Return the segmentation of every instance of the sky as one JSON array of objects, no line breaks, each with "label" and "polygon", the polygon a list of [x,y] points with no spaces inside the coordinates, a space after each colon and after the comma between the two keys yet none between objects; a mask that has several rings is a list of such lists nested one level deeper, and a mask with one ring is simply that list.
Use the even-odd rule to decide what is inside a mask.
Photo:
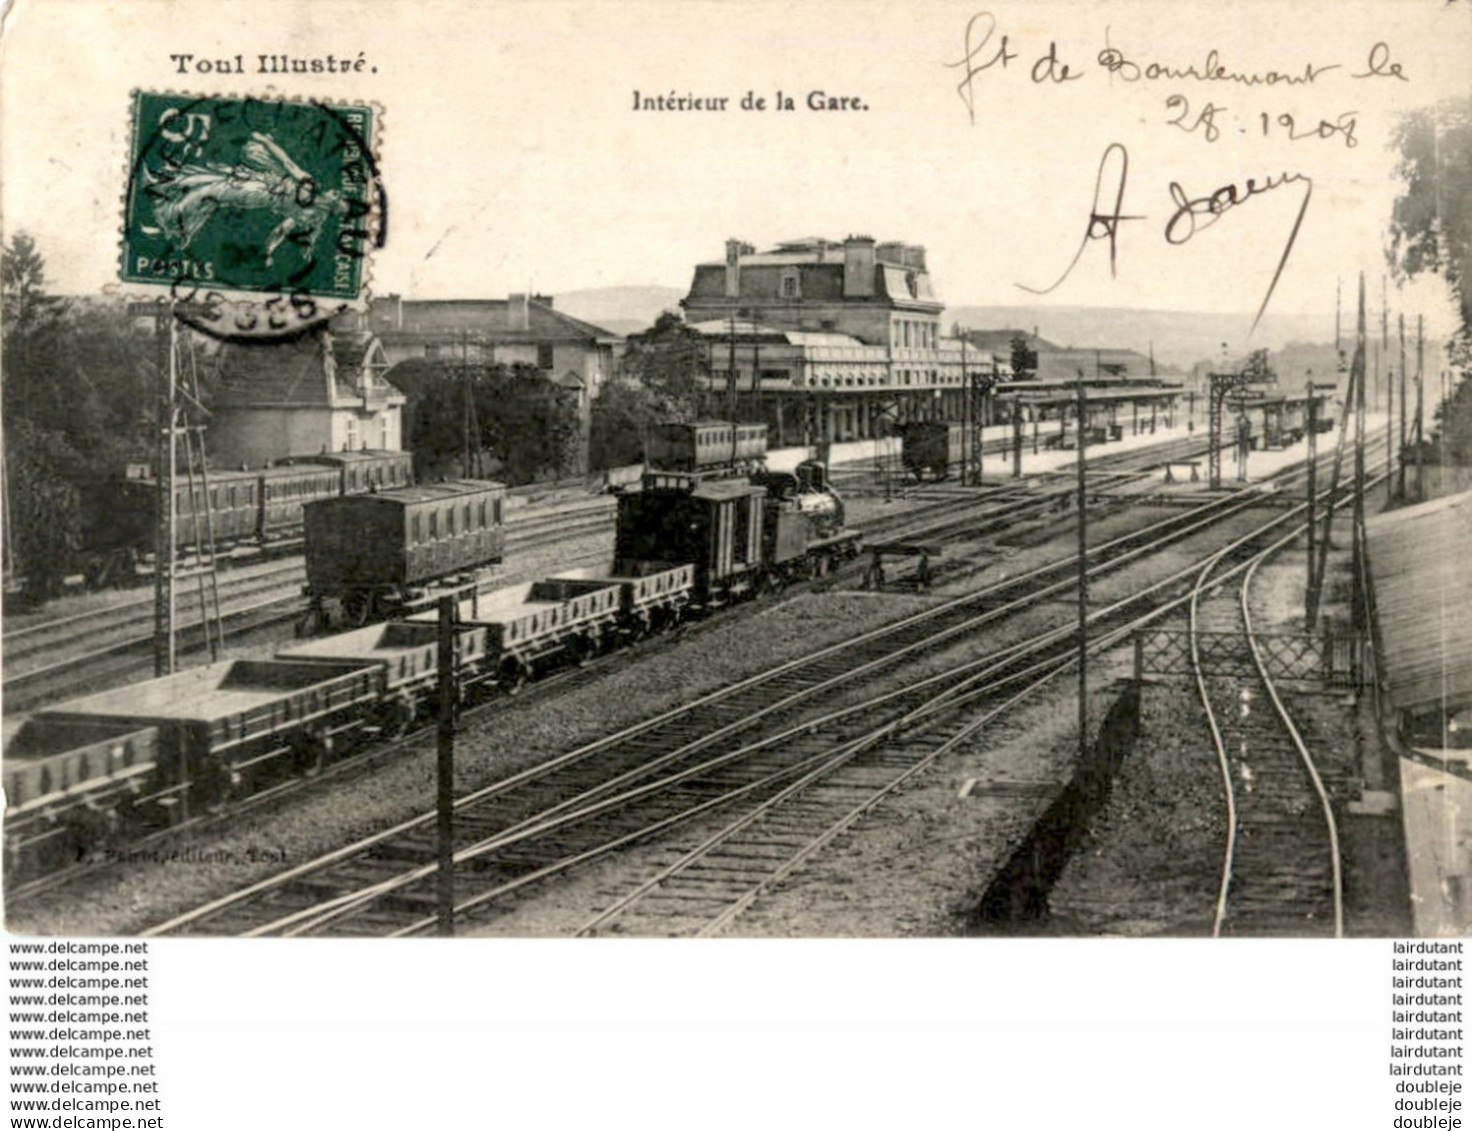
[{"label": "sky", "polygon": [[[1245,345],[1255,312],[1332,313],[1336,280],[1384,273],[1385,225],[1396,190],[1390,136],[1398,113],[1472,87],[1472,5],[1425,2],[1187,5],[1161,3],[1009,4],[561,3],[253,2],[18,0],[6,26],[0,75],[3,231],[29,230],[47,257],[54,289],[72,294],[114,291],[132,89],[372,100],[384,111],[377,151],[392,206],[389,242],[371,261],[371,290],[425,297],[496,297],[524,289],[550,293],[622,284],[687,286],[695,262],[720,259],[727,237],[765,246],[794,237],[859,233],[926,245],[937,292],[950,306],[1033,303],[1242,312]],[[258,54],[364,59],[360,73],[275,76],[253,74]],[[634,110],[639,97],[726,97],[725,112]],[[1423,287],[1403,301],[1439,323],[1447,313],[1438,287]],[[239,56],[247,74],[201,73],[196,61]],[[857,101],[864,109],[809,109],[812,92]],[[1127,154],[1122,206],[1112,199]],[[1210,216],[1211,195],[1237,204]],[[1108,190],[1093,204],[1102,161]],[[747,91],[766,108],[741,110]],[[1312,81],[1266,82],[1269,72]]]}]

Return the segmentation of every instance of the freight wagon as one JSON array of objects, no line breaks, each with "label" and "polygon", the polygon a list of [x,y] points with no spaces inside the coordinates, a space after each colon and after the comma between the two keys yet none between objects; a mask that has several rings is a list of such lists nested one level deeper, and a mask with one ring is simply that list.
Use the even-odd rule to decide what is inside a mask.
[{"label": "freight wagon", "polygon": [[504,521],[505,487],[500,483],[478,480],[461,480],[312,502],[306,509],[306,563],[311,621],[317,624],[358,624],[397,615],[428,596],[431,585],[453,580],[468,581],[476,571],[502,561],[505,541]]}]

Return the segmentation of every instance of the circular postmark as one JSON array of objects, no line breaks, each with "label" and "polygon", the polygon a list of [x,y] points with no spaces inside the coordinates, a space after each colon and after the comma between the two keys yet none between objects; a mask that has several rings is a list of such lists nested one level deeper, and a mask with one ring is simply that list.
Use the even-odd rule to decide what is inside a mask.
[{"label": "circular postmark", "polygon": [[364,298],[369,253],[386,242],[387,197],[373,152],[377,114],[376,107],[298,100],[137,92],[133,102],[133,142],[125,200],[121,281],[154,288],[182,322],[204,333],[228,341],[284,340],[307,333]]}]

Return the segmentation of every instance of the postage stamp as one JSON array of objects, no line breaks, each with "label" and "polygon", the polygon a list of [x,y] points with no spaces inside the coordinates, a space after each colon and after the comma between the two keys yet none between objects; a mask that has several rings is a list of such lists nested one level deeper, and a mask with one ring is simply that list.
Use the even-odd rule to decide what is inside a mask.
[{"label": "postage stamp", "polygon": [[378,114],[374,106],[240,96],[205,96],[138,91],[132,96],[132,137],[122,233],[121,281],[167,289],[169,300],[192,311],[187,320],[220,337],[287,335],[323,320],[364,296],[368,255],[386,237],[386,197],[373,151]]}]

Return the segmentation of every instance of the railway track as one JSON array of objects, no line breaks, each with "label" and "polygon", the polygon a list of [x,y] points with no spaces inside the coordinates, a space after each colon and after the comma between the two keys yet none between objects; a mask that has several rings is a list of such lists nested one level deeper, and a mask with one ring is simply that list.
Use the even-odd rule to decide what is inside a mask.
[{"label": "railway track", "polygon": [[[862,695],[863,682],[1072,587],[1072,576],[1049,582],[1048,575],[1069,574],[1066,560],[942,605],[775,669],[458,799],[456,809],[458,874],[475,893],[459,903],[462,914],[604,854],[702,817],[743,797],[769,801],[800,782],[833,754],[836,727],[855,711],[862,715],[857,736],[837,735],[838,746],[865,747],[865,735],[890,732],[908,712],[933,710],[928,699],[997,693],[1025,675],[1040,676],[1068,660],[1072,628],[1060,629],[888,696]],[[427,814],[155,927],[150,933],[302,934],[412,934],[426,929],[433,900],[433,814]],[[1229,501],[1223,499],[1189,521],[1172,517],[1143,532],[1097,547],[1095,571],[1112,568],[1217,520]],[[1157,584],[1094,614],[1101,630],[1143,604],[1152,619],[1173,606]],[[832,712],[833,698],[860,693],[861,705]],[[1188,585],[1195,567],[1169,578],[1170,585]],[[1259,528],[1269,531],[1286,520],[1280,513]],[[1246,509],[1256,500],[1236,498],[1235,506]],[[749,741],[757,726],[769,737]],[[855,783],[839,781],[839,794]],[[862,763],[851,772],[871,773]]]},{"label": "railway track", "polygon": [[[26,623],[4,634],[4,694],[12,712],[33,709],[68,693],[84,681],[92,690],[116,685],[143,673],[152,644],[154,609],[152,593],[60,617]],[[940,537],[968,527],[975,538],[996,532],[1007,524],[1045,514],[1068,494],[1064,488],[1039,492],[1036,486],[1006,486],[967,500],[979,504],[981,515],[968,505],[960,516],[955,497],[928,504],[907,514],[884,518],[865,526],[870,538]],[[300,590],[305,581],[303,561],[298,557],[219,574],[221,610],[226,640],[295,621],[305,611]],[[523,553],[568,539],[598,534],[613,520],[613,500],[602,497],[564,505],[512,511],[508,524],[508,554]],[[204,651],[206,642],[195,586],[181,580],[177,603],[181,653],[188,655]],[[1112,473],[1126,478],[1148,473],[1163,458],[1180,458],[1174,449],[1181,445],[1200,447],[1199,441],[1174,441],[1162,447],[1101,456],[1092,464],[1107,469],[1140,465],[1137,470],[1117,470]]]},{"label": "railway track", "polygon": [[[708,830],[687,851],[672,850],[673,859],[583,922],[576,934],[620,933],[643,936],[708,936],[721,933],[764,894],[845,833],[868,812],[1008,710],[1074,666],[1075,637],[1063,632],[1068,650],[1035,657],[1030,667],[991,685],[973,686],[960,695],[939,696],[898,725],[888,724],[829,748],[826,761],[815,756],[804,763],[804,775],[773,796],[760,799]],[[1246,595],[1255,567],[1302,533],[1302,527],[1263,550],[1256,549],[1263,537],[1284,524],[1279,518],[1208,557],[1204,566],[1180,572],[1152,590],[1192,577],[1184,593],[1121,621],[1118,614],[1139,604],[1133,597],[1091,614],[1091,653],[1107,651],[1136,631],[1184,607],[1195,610],[1199,605],[1204,584],[1221,563],[1246,555],[1241,611],[1250,618]],[[1240,861],[1239,868],[1276,866],[1270,846],[1252,862]],[[1248,619],[1245,640],[1256,642]],[[1333,847],[1334,873],[1337,881],[1337,842]],[[1259,653],[1255,666],[1265,674]],[[1323,811],[1332,820],[1325,797]]]},{"label": "railway track", "polygon": [[[150,672],[155,606],[151,595],[12,629],[3,636],[4,698],[10,712],[29,710],[74,692],[80,682],[95,690],[126,683]],[[222,571],[219,576],[221,618],[226,641],[299,620],[307,607],[301,591],[305,581],[304,563],[299,557],[239,575]],[[611,530],[614,512],[610,500],[601,499],[573,508],[527,514],[508,523],[507,555],[522,553]],[[180,654],[197,656],[208,650],[194,582],[180,580],[177,600]],[[504,575],[494,578],[498,586],[510,580]]]},{"label": "railway track", "polygon": [[[1298,936],[1313,934],[1344,936],[1343,879],[1337,827],[1330,792],[1270,672],[1266,641],[1254,630],[1250,590],[1257,569],[1298,536],[1296,532],[1224,571],[1225,555],[1209,560],[1199,573],[1189,604],[1192,668],[1221,775],[1228,828],[1213,924],[1213,936]],[[1234,575],[1241,576],[1235,592],[1225,583]]]}]

